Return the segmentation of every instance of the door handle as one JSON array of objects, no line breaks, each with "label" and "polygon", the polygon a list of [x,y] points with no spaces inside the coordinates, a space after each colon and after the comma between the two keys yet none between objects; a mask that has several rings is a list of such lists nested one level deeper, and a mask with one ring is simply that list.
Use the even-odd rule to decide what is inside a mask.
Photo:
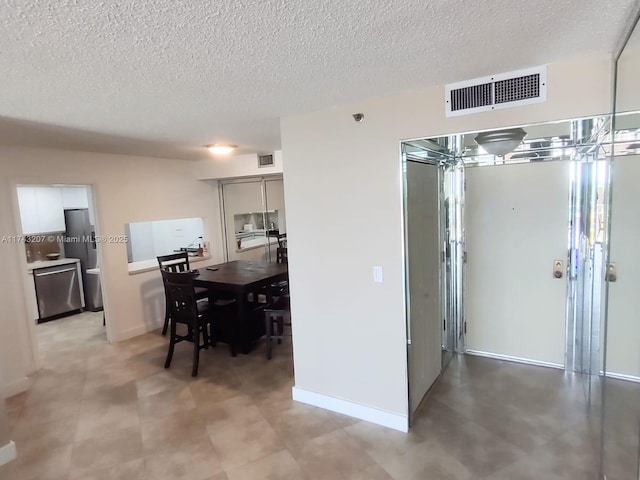
[{"label": "door handle", "polygon": [[617,280],[617,268],[615,263],[609,263],[607,266],[606,275],[605,277],[606,281],[611,282],[616,282]]},{"label": "door handle", "polygon": [[564,270],[563,261],[559,260],[554,260],[553,265],[553,276],[554,278],[559,279],[563,278],[564,274]]}]

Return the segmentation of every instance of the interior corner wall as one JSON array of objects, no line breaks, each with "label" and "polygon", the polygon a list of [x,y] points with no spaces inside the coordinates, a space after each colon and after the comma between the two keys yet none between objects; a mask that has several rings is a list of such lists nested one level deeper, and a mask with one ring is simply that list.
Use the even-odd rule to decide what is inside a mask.
[{"label": "interior corner wall", "polygon": [[[452,118],[445,118],[444,86],[425,88],[393,96],[281,119],[281,128],[289,249],[289,263],[294,342],[295,388],[379,411],[407,417],[407,370],[400,140],[519,125],[607,113],[611,111],[611,56],[605,55],[548,65],[548,86],[546,103]],[[373,283],[372,266],[383,266],[384,283]],[[356,124],[351,115],[356,112],[364,113],[364,121]]]},{"label": "interior corner wall", "polygon": [[[39,149],[0,147],[0,164],[3,174],[0,184],[0,238],[8,239],[20,233],[19,213],[15,184],[92,184],[97,212],[97,234],[106,237],[110,235],[125,235],[125,223],[156,220],[199,217],[204,219],[205,240],[210,240],[211,263],[223,261],[218,181],[197,181],[190,161]],[[104,295],[104,304],[112,341],[118,341],[147,332],[162,325],[164,316],[164,297],[161,279],[158,271],[129,275],[127,267],[127,248],[125,243],[109,243],[101,243],[100,264]],[[0,260],[5,272],[0,278],[0,303],[3,307],[0,314],[0,359],[7,396],[27,388],[26,378],[37,366],[37,359],[31,355],[32,335],[35,328],[28,317],[25,298],[26,258],[24,246],[21,242],[0,241]]]}]

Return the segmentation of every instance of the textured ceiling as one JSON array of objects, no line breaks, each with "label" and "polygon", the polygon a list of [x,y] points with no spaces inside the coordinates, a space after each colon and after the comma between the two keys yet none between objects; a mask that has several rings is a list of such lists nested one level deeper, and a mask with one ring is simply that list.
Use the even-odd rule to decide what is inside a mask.
[{"label": "textured ceiling", "polygon": [[585,54],[613,51],[634,0],[607,2],[599,0],[312,0],[134,0],[1,0],[0,5],[0,125],[4,130],[0,142],[45,145],[60,132],[56,147],[83,149],[193,158],[205,154],[202,144],[227,141],[242,146],[242,152],[269,151],[279,147],[279,117],[430,85],[456,81]]}]

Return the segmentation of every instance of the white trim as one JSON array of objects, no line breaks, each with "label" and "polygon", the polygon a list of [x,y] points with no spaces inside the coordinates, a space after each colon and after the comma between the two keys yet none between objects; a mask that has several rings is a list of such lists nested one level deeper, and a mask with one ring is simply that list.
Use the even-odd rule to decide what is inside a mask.
[{"label": "white trim", "polygon": [[0,447],[0,467],[14,460],[17,456],[17,452],[15,444],[12,440],[9,443],[2,447]]},{"label": "white trim", "polygon": [[562,364],[535,360],[499,354],[469,349],[465,351],[466,354],[489,358],[519,363],[536,366],[559,369],[564,370],[565,366]]},{"label": "white trim", "polygon": [[28,377],[24,377],[4,385],[4,393],[6,398],[14,396],[24,392],[28,390],[30,386],[30,381]]},{"label": "white trim", "polygon": [[368,406],[342,399],[314,392],[293,386],[292,389],[292,397],[295,401],[318,407],[346,415],[403,432],[408,432],[408,417],[391,412]]},{"label": "white trim", "polygon": [[605,377],[632,382],[636,383],[640,383],[640,377],[631,375],[615,373],[611,372],[606,372]]}]

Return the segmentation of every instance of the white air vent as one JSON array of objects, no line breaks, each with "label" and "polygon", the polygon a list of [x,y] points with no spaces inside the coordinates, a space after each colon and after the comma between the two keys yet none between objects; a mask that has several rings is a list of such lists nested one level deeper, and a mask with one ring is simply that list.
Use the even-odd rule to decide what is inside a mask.
[{"label": "white air vent", "polygon": [[266,154],[262,155],[258,155],[258,167],[264,167],[273,166],[274,164],[274,158],[273,154]]},{"label": "white air vent", "polygon": [[541,103],[546,101],[547,72],[546,65],[542,66],[459,82],[446,85],[445,97],[446,117],[457,116],[536,103]]}]

